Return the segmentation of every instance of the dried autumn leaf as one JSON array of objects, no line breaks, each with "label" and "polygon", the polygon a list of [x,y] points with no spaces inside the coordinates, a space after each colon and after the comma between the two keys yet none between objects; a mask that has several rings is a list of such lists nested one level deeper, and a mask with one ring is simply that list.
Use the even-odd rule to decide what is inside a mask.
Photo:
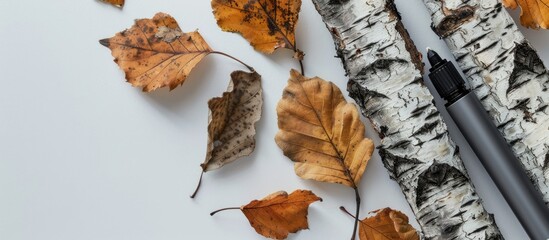
[{"label": "dried autumn leaf", "polygon": [[332,83],[318,78],[306,78],[293,69],[290,78],[277,108],[279,131],[275,138],[277,144],[283,151],[285,155],[295,162],[295,173],[302,178],[326,182],[337,183],[356,188],[365,170],[367,164],[373,152],[374,146],[372,141],[365,137],[365,128],[360,119],[356,106],[346,102],[339,88]]},{"label": "dried autumn leaf", "polygon": [[100,0],[102,1],[113,5],[117,7],[122,8],[124,4],[124,1],[126,0]]},{"label": "dried autumn leaf", "polygon": [[237,32],[247,39],[256,50],[265,53],[272,53],[279,48],[287,48],[297,52],[295,36],[295,27],[298,21],[298,17],[301,6],[301,0],[212,0],[211,5],[218,24],[222,30],[232,32]]},{"label": "dried autumn leaf", "polygon": [[182,32],[174,18],[167,14],[161,13],[157,13],[153,19],[138,19],[131,28],[116,34],[113,38],[100,40],[101,44],[111,49],[115,61],[125,73],[127,81],[136,87],[143,87],[143,91],[149,92],[162,87],[169,86],[170,91],[183,83],[192,70],[204,57],[213,52],[203,38],[197,31],[189,33]]},{"label": "dried autumn leaf", "polygon": [[255,147],[255,124],[261,117],[263,100],[262,98],[261,77],[257,72],[249,73],[241,71],[236,71],[231,74],[231,82],[226,93],[221,97],[211,99],[208,104],[210,109],[208,132],[208,152],[205,162],[201,165],[205,171],[209,171],[217,169],[235,160],[240,157],[248,155],[252,153]]},{"label": "dried autumn leaf", "polygon": [[540,28],[547,29],[549,28],[549,0],[502,0],[503,4],[508,8],[515,9],[519,6],[521,7],[521,24],[526,27],[536,29]]},{"label": "dried autumn leaf", "polygon": [[[296,70],[292,70],[290,79],[282,97],[277,107],[279,131],[275,138],[277,144],[288,158],[295,162],[294,168],[297,175],[305,179],[341,184],[352,187],[355,191],[358,217],[360,202],[360,198],[358,190],[358,184],[363,174],[374,149],[373,141],[365,137],[365,128],[360,119],[357,108],[354,104],[347,103],[338,87],[332,83],[318,78],[306,78],[300,74]],[[356,232],[358,221],[354,222],[353,240]]]},{"label": "dried autumn leaf", "polygon": [[[263,101],[262,96],[261,77],[257,72],[248,73],[241,71],[236,71],[231,74],[231,81],[227,91],[220,97],[211,99],[208,104],[210,111],[209,115],[208,138],[208,146],[206,159],[201,165],[203,172],[219,169],[226,164],[230,163],[243,156],[247,156],[253,152],[255,147],[255,124],[261,117]],[[196,196],[196,192],[191,197]]]},{"label": "dried autumn leaf", "polygon": [[[268,238],[279,239],[286,239],[289,233],[295,233],[300,230],[308,229],[308,225],[307,218],[309,205],[316,201],[321,201],[323,200],[310,191],[304,190],[297,190],[289,195],[283,191],[274,193],[260,200],[255,200],[240,208],[249,221],[252,227],[260,234]],[[212,216],[217,212],[236,208],[226,208],[211,213]]]},{"label": "dried autumn leaf", "polygon": [[369,240],[373,239],[380,240],[419,240],[419,236],[416,229],[413,228],[409,223],[408,217],[403,213],[399,211],[388,208],[385,208],[372,212],[377,214],[360,221],[359,235],[361,240]]}]

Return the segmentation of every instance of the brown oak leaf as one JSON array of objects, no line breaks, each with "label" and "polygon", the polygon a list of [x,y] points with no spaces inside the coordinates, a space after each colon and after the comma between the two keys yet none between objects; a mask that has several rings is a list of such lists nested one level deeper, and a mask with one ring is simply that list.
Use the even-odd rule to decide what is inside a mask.
[{"label": "brown oak leaf", "polygon": [[[236,71],[231,74],[231,81],[227,90],[222,97],[213,98],[208,102],[209,108],[208,142],[207,155],[205,161],[201,165],[203,171],[200,178],[201,179],[204,172],[215,170],[244,156],[250,155],[255,150],[255,124],[261,117],[263,101],[262,97],[261,76],[255,72],[249,73],[241,71]],[[190,198],[194,198],[200,186],[200,181],[197,188]]]},{"label": "brown oak leaf", "polygon": [[521,15],[520,19],[523,26],[530,28],[536,29],[540,28],[547,29],[549,28],[549,0],[502,0],[503,4],[507,7],[511,9],[516,9],[519,5],[521,9]]},{"label": "brown oak leaf", "polygon": [[122,8],[124,5],[125,0],[100,0],[102,1],[113,5],[117,7]]},{"label": "brown oak leaf", "polygon": [[374,149],[373,141],[365,137],[365,127],[361,121],[356,106],[346,101],[338,87],[332,83],[318,78],[305,78],[295,70],[292,70],[290,79],[277,108],[279,131],[275,138],[277,144],[283,151],[285,155],[295,162],[295,173],[302,178],[326,182],[337,183],[356,188],[363,174]]},{"label": "brown oak leaf", "polygon": [[213,52],[203,38],[197,31],[188,33],[182,32],[174,18],[167,14],[163,13],[158,13],[151,19],[142,19],[136,20],[135,24],[129,29],[122,31],[111,38],[100,40],[101,44],[111,49],[114,60],[125,73],[127,81],[136,87],[143,87],[143,91],[149,92],[159,88],[167,86],[172,90],[183,83],[192,70],[204,57]]},{"label": "brown oak leaf", "polygon": [[388,208],[385,208],[372,212],[377,214],[360,221],[359,236],[361,240],[369,240],[373,239],[380,240],[419,240],[419,236],[416,229],[413,228],[409,223],[408,217],[403,213],[399,211]]},{"label": "brown oak leaf", "polygon": [[[249,220],[251,225],[259,234],[268,238],[279,239],[286,239],[289,233],[295,233],[300,230],[308,229],[308,223],[307,218],[309,205],[314,202],[323,200],[310,191],[304,190],[297,190],[289,195],[283,191],[274,193],[260,200],[254,200],[248,204],[239,208]],[[212,215],[222,210],[235,209],[229,208],[216,211],[210,214]]]},{"label": "brown oak leaf", "polygon": [[240,33],[246,39],[247,39],[256,50],[265,53],[272,53],[279,48],[288,48],[297,52],[295,36],[295,27],[298,21],[298,17],[301,6],[301,0],[212,0],[211,3],[215,17],[220,28],[225,31]]}]

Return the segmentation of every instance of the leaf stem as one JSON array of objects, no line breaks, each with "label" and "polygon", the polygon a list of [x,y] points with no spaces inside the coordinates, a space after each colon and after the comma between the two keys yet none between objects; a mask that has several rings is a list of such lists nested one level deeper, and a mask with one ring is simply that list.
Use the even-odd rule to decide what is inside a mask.
[{"label": "leaf stem", "polygon": [[359,192],[358,187],[355,186],[354,188],[356,200],[356,214],[353,233],[351,240],[355,240],[356,235],[358,226],[359,217],[361,200]]},{"label": "leaf stem", "polygon": [[357,219],[357,217],[350,213],[344,206],[340,206],[340,207],[339,209],[348,215],[355,219]]},{"label": "leaf stem", "polygon": [[198,184],[194,192],[193,193],[190,197],[191,198],[195,198],[195,197],[197,194],[201,186],[203,176],[204,172],[204,169],[201,173]]},{"label": "leaf stem", "polygon": [[301,73],[304,77],[305,75],[303,60],[299,60],[300,67]]},{"label": "leaf stem", "polygon": [[255,72],[255,69],[252,67],[248,65],[242,61],[226,53],[217,51],[212,51],[211,54],[218,54],[227,57],[236,61],[240,63],[250,70],[251,72]]},{"label": "leaf stem", "polygon": [[[295,44],[293,46],[293,50],[295,55],[294,56],[299,62],[301,73],[301,75],[305,76],[305,71],[303,61],[304,56],[305,56],[303,52],[297,48],[297,40],[293,40],[295,41]],[[297,59],[296,57],[297,55]]]},{"label": "leaf stem", "polygon": [[231,207],[227,208],[224,208],[214,211],[210,213],[210,216],[212,216],[217,213],[220,212],[228,210],[240,210],[240,208],[238,207]]}]

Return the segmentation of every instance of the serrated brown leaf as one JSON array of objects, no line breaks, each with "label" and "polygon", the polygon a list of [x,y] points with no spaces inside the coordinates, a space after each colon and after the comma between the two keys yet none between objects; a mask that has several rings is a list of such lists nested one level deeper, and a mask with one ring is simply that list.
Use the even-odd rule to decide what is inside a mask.
[{"label": "serrated brown leaf", "polygon": [[388,208],[379,210],[373,212],[377,214],[376,215],[365,219],[360,222],[359,235],[361,240],[419,240],[419,236],[416,229],[413,228],[409,223],[408,217],[401,212]]},{"label": "serrated brown leaf", "polygon": [[100,40],[101,44],[111,49],[114,60],[125,73],[127,81],[136,87],[143,87],[143,91],[149,92],[162,87],[168,86],[171,90],[182,84],[195,66],[206,56],[212,52],[209,46],[197,31],[188,33],[182,32],[174,18],[167,14],[163,13],[157,13],[153,19],[138,19],[131,28],[116,34],[113,38]]},{"label": "serrated brown leaf", "polygon": [[255,147],[255,124],[261,117],[263,101],[262,97],[261,76],[255,72],[249,73],[241,71],[236,71],[231,74],[231,82],[227,90],[222,97],[213,98],[208,103],[210,111],[209,115],[208,138],[208,148],[205,162],[201,165],[204,171],[209,171],[214,170],[234,161],[239,158],[251,154]]},{"label": "serrated brown leaf", "polygon": [[100,0],[106,3],[108,3],[120,8],[122,8],[124,5],[125,0]]},{"label": "serrated brown leaf", "polygon": [[353,104],[347,103],[338,87],[331,83],[317,77],[313,78],[305,78],[295,70],[292,70],[290,79],[277,108],[279,131],[275,138],[277,144],[283,151],[285,155],[295,162],[294,166],[296,174],[302,178],[341,184],[356,188],[363,174],[374,149],[373,141],[365,137],[365,128],[360,119],[357,107]]},{"label": "serrated brown leaf", "polygon": [[287,48],[296,51],[295,30],[301,6],[301,0],[212,0],[211,5],[218,24],[222,30],[232,32],[237,32],[247,39],[256,50],[265,53],[272,53],[279,48]]},{"label": "serrated brown leaf", "polygon": [[283,191],[274,193],[261,200],[255,200],[240,208],[249,221],[252,227],[260,234],[268,238],[279,239],[286,239],[289,233],[295,233],[300,230],[308,229],[308,223],[307,218],[309,205],[316,201],[322,201],[322,199],[315,195],[313,192],[304,190],[297,190],[289,195]]},{"label": "serrated brown leaf", "polygon": [[538,28],[549,29],[549,0],[502,0],[504,5],[509,8],[514,9],[520,6],[521,10],[521,15],[520,19],[522,25],[529,28],[538,29]]}]

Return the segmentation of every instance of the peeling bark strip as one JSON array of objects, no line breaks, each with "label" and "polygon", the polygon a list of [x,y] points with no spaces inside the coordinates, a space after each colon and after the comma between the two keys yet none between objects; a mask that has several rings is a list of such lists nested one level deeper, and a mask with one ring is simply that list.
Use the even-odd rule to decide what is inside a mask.
[{"label": "peeling bark strip", "polygon": [[[547,161],[549,154],[549,76],[545,67],[536,52],[520,32],[510,15],[503,9],[500,0],[423,0],[432,14],[435,32],[444,39],[456,58],[476,93],[500,130],[511,145],[536,187],[543,193],[545,202],[549,205],[549,168]],[[464,9],[474,9],[469,15],[455,15]]]},{"label": "peeling bark strip", "polygon": [[397,181],[416,216],[426,239],[503,239],[492,217],[484,208],[466,172],[458,153],[458,149],[449,138],[446,126],[433,103],[433,98],[428,90],[422,83],[422,69],[421,56],[403,26],[392,0],[313,0],[317,8],[333,37],[338,55],[342,60],[349,78],[348,91],[360,106],[365,116],[370,119],[382,139],[379,151],[391,177]]}]

